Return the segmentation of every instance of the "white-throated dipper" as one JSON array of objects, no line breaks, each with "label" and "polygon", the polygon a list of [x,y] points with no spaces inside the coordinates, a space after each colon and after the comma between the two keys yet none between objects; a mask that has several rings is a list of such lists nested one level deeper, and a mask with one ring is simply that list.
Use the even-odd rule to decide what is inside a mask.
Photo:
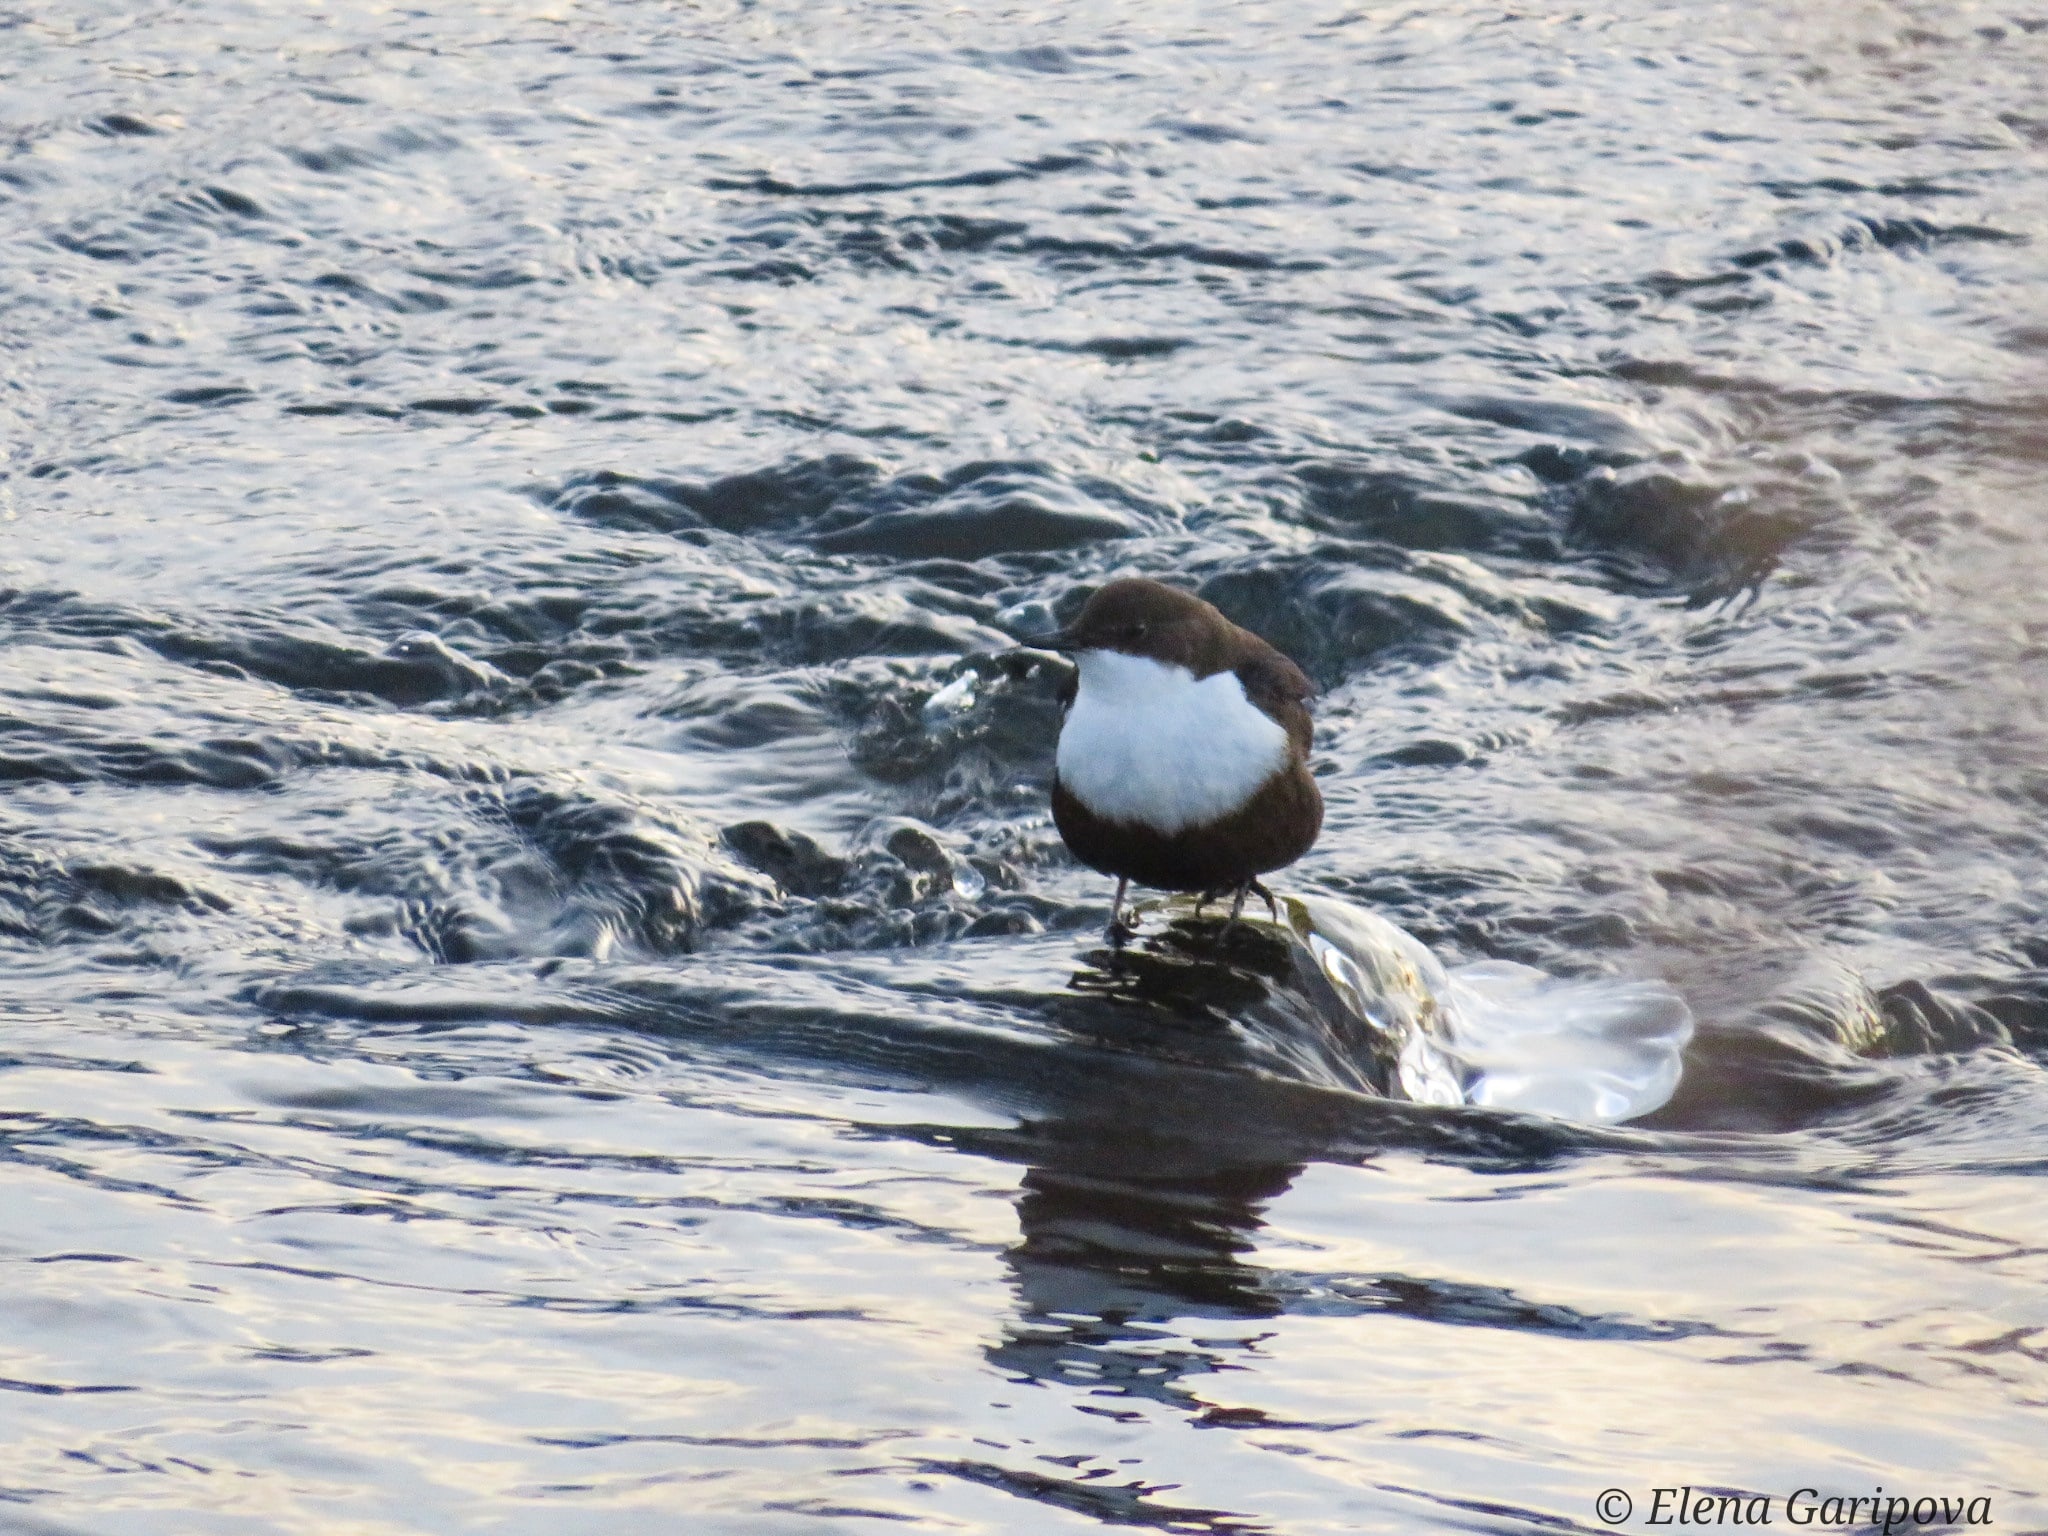
[{"label": "white-throated dipper", "polygon": [[1189,593],[1149,580],[1129,577],[1102,586],[1067,628],[1024,643],[1073,655],[1079,668],[1059,736],[1052,799],[1054,820],[1069,850],[1086,866],[1119,879],[1109,929],[1113,939],[1134,931],[1123,904],[1130,882],[1212,898],[1233,893],[1232,920],[1254,890],[1278,913],[1259,876],[1295,862],[1313,846],[1321,827],[1324,805],[1306,763],[1313,728],[1305,702],[1313,691],[1303,672],[1281,652]]}]

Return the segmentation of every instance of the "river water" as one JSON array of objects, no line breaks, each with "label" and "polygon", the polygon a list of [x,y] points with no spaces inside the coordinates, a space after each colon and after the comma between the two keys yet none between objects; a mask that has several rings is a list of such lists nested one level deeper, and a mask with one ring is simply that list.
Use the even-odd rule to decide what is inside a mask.
[{"label": "river water", "polygon": [[[1370,6],[1338,0],[1044,7],[630,3],[408,7],[14,0],[0,39],[0,1531],[63,1532],[1537,1531],[1648,1527],[1662,1487],[1764,1496],[1781,1528],[1823,1495],[1977,1498],[2002,1531],[2048,1529],[2048,540],[2048,9],[2017,4]],[[1119,960],[1100,947],[1109,884],[1068,861],[1046,815],[1057,676],[1005,647],[1115,572],[1176,579],[1290,651],[1314,677],[1327,831],[1286,888],[1401,924],[1442,959],[1678,990],[1696,1025],[1670,1102],[1619,1126],[1377,1097],[1271,930],[1164,925]]]}]

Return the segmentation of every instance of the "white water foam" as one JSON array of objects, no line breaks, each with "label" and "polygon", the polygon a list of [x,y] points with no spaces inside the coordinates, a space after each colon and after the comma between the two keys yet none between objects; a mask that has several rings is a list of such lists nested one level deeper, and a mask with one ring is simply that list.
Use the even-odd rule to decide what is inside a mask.
[{"label": "white water foam", "polygon": [[1690,1009],[1678,993],[1662,981],[1624,978],[1561,978],[1514,962],[1488,961],[1447,970],[1420,941],[1387,920],[1331,897],[1282,896],[1287,922],[1349,1009],[1398,1042],[1399,1088],[1415,1103],[1484,1105],[1587,1123],[1617,1123],[1649,1113],[1669,1100],[1680,1078],[1682,1054],[1694,1031]]}]

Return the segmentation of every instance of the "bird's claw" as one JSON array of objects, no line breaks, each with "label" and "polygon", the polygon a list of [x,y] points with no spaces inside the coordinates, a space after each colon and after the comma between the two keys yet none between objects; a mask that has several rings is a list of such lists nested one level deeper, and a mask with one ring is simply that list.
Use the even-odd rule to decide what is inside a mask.
[{"label": "bird's claw", "polygon": [[1121,878],[1119,882],[1112,905],[1112,913],[1106,932],[1106,937],[1113,947],[1119,948],[1137,932],[1138,921],[1136,912],[1127,908],[1125,899],[1129,883],[1127,878]]},{"label": "bird's claw", "polygon": [[1278,924],[1280,916],[1276,898],[1262,882],[1254,878],[1236,888],[1229,916],[1229,924],[1233,929],[1241,920],[1242,909],[1248,896],[1256,893],[1267,906],[1271,920]]}]

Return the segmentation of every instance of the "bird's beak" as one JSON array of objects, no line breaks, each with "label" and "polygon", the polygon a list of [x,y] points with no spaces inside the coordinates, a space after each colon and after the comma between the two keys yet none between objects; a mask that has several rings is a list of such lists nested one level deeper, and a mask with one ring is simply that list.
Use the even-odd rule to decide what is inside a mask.
[{"label": "bird's beak", "polygon": [[1078,649],[1069,630],[1060,630],[1050,632],[1020,636],[1016,642],[1018,648],[1060,652],[1069,652]]}]

